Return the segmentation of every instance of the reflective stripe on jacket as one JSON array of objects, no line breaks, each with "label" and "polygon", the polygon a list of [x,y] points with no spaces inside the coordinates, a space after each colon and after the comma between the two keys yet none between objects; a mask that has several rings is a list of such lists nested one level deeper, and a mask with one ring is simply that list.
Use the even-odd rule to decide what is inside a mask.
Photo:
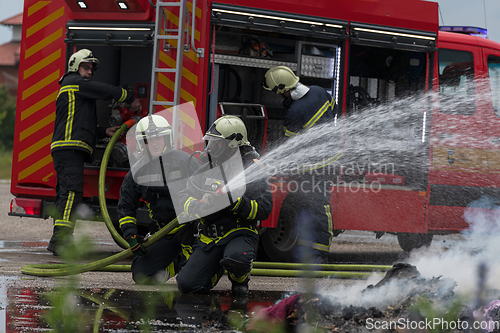
[{"label": "reflective stripe on jacket", "polygon": [[97,135],[97,125],[96,100],[113,99],[118,102],[122,102],[131,103],[135,98],[132,94],[128,94],[125,89],[115,86],[100,82],[88,80],[76,72],[66,73],[60,82],[61,86],[56,102],[56,112],[53,137],[51,147],[52,152],[57,150],[66,149],[76,149],[85,151],[91,155],[95,146]]}]

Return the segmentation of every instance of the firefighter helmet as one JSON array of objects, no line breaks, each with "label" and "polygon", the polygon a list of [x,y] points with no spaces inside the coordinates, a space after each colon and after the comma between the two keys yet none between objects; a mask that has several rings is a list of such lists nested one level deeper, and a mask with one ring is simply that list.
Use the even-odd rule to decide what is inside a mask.
[{"label": "firefighter helmet", "polygon": [[299,79],[288,66],[277,66],[268,70],[265,75],[265,80],[263,84],[264,89],[272,91],[278,94],[282,94],[292,89],[296,86],[299,81]]},{"label": "firefighter helmet", "polygon": [[87,49],[82,49],[72,54],[68,62],[68,72],[78,72],[80,64],[83,62],[88,62],[93,63],[93,72],[95,72],[100,63],[98,59],[94,57],[93,52]]},{"label": "firefighter helmet", "polygon": [[228,115],[220,118],[214,122],[206,133],[203,139],[207,141],[206,153],[213,159],[220,162],[227,160],[230,157],[236,152],[238,147],[243,146],[249,146],[250,144],[247,138],[247,131],[244,122],[237,116]]},{"label": "firefighter helmet", "polygon": [[139,151],[143,152],[148,148],[146,147],[149,138],[158,137],[164,137],[165,145],[166,149],[173,148],[172,135],[172,129],[170,125],[166,119],[162,116],[153,114],[143,118],[137,123],[135,130],[135,136]]}]

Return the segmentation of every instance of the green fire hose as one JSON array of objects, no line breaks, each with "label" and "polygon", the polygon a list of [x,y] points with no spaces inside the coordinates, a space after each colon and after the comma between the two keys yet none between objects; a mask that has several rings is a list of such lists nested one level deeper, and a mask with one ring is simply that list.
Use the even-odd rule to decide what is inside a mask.
[{"label": "green fire hose", "polygon": [[[381,265],[342,264],[342,265],[325,264],[321,265],[294,263],[272,262],[253,262],[253,268],[250,273],[253,276],[289,277],[300,277],[321,278],[326,277],[342,279],[366,279],[374,273],[380,272],[381,273],[388,271],[393,266]],[[111,265],[98,270],[112,272],[131,272],[131,265]]]},{"label": "green fire hose", "polygon": [[[132,255],[128,242],[118,233],[112,222],[107,209],[105,194],[105,180],[107,167],[112,150],[116,142],[124,131],[134,125],[135,121],[131,119],[125,123],[115,132],[107,146],[102,159],[99,177],[99,202],[103,219],[115,242],[125,250],[114,255],[91,263],[83,264],[44,264],[26,265],[21,268],[21,272],[28,275],[41,276],[64,276],[78,274],[90,271],[131,272],[130,265],[113,265],[114,263],[127,258]],[[366,278],[376,271],[382,272],[388,270],[393,266],[377,265],[357,265],[345,264],[341,265],[321,264],[283,263],[261,262],[254,262],[251,275],[255,276],[298,277],[324,277],[347,278]],[[178,219],[176,218],[142,244],[146,248],[169,233],[170,231],[179,226]]]},{"label": "green fire hose", "polygon": [[[21,272],[28,275],[43,276],[64,276],[78,274],[101,269],[121,260],[125,259],[132,255],[132,252],[129,247],[128,249],[106,258],[93,262],[85,264],[44,264],[26,265],[21,268]],[[175,228],[179,226],[178,219],[176,218],[169,223],[152,236],[148,238],[148,240],[142,244],[145,248],[149,246],[166,235]]]},{"label": "green fire hose", "polygon": [[128,249],[129,245],[127,241],[119,234],[113,224],[109,215],[106,203],[105,190],[105,182],[107,167],[112,150],[116,142],[120,137],[123,132],[127,129],[131,127],[135,124],[135,120],[131,119],[123,124],[122,124],[120,128],[116,130],[105,150],[101,163],[98,186],[99,202],[100,207],[102,216],[107,227],[111,235],[114,240],[120,247],[124,249]]}]

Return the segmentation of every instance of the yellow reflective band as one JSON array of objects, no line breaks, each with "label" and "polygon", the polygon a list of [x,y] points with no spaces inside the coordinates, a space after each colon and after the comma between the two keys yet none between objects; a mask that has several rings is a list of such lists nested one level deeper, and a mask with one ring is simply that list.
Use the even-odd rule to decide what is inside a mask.
[{"label": "yellow reflective band", "polygon": [[73,191],[69,191],[68,197],[64,211],[63,215],[63,219],[69,221],[72,207],[74,200],[75,194]]},{"label": "yellow reflective band", "polygon": [[331,245],[331,243],[333,235],[333,218],[332,218],[330,205],[325,205],[325,214],[327,215],[328,223],[328,231],[330,235],[329,240],[329,245]]},{"label": "yellow reflective band", "polygon": [[330,248],[329,246],[317,243],[313,243],[310,241],[299,239],[298,242],[299,245],[303,246],[310,247],[313,249],[319,250],[322,251],[329,252]]},{"label": "yellow reflective band", "polygon": [[68,220],[56,220],[54,224],[54,226],[66,227],[74,229],[74,223]]},{"label": "yellow reflective band", "polygon": [[283,125],[283,129],[285,133],[285,136],[289,137],[293,137],[297,135],[297,133],[290,131],[284,126]]},{"label": "yellow reflective band", "polygon": [[330,248],[330,246],[325,245],[317,243],[313,243],[313,244],[312,248],[318,250],[326,252],[329,252]]},{"label": "yellow reflective band", "polygon": [[193,252],[193,250],[192,246],[187,245],[183,244],[181,244],[182,249],[182,253],[187,260],[192,254]]},{"label": "yellow reflective band", "polygon": [[330,209],[330,205],[325,205],[325,213],[328,219],[328,232],[330,235],[330,237],[328,239],[328,245],[330,246],[332,245],[333,231],[333,225],[332,210]]},{"label": "yellow reflective band", "polygon": [[250,213],[247,218],[247,219],[251,220],[255,219],[257,214],[258,204],[255,200],[252,200],[250,201],[251,205],[251,209]]},{"label": "yellow reflective band", "polygon": [[124,224],[129,223],[136,225],[136,218],[128,216],[124,217],[119,220],[119,227],[121,228]]},{"label": "yellow reflective band", "polygon": [[214,287],[219,280],[219,277],[217,273],[215,273],[213,277],[212,276],[211,281],[212,287]]},{"label": "yellow reflective band", "polygon": [[325,103],[319,110],[303,127],[304,129],[308,129],[314,125],[322,116],[328,109],[328,108],[332,107],[333,109],[332,103],[334,103],[333,99],[330,103],[330,101],[325,102]]},{"label": "yellow reflective band", "polygon": [[127,97],[127,92],[126,90],[122,88],[122,94],[119,100],[118,99],[118,103],[122,103]]},{"label": "yellow reflective band", "polygon": [[249,274],[250,273],[247,273],[240,277],[236,277],[232,272],[228,272],[228,276],[234,281],[238,283],[243,283],[247,278]]},{"label": "yellow reflective band", "polygon": [[66,123],[65,140],[71,140],[73,123],[75,110],[75,96],[74,91],[68,91],[68,113]]},{"label": "yellow reflective band", "polygon": [[232,211],[235,211],[239,206],[241,202],[242,198],[240,196],[237,201],[233,208],[229,209]]},{"label": "yellow reflective band", "polygon": [[57,98],[62,93],[64,93],[70,91],[76,92],[74,91],[79,91],[79,86],[77,85],[68,85],[60,88]]},{"label": "yellow reflective band", "polygon": [[185,203],[184,206],[184,213],[188,215],[190,215],[189,212],[189,207],[190,203],[194,200],[196,201],[196,198],[192,197],[189,197]]},{"label": "yellow reflective band", "polygon": [[202,233],[200,234],[199,239],[202,242],[206,244],[208,244],[214,241],[217,243],[222,239],[226,237],[234,232],[242,230],[246,230],[252,232],[256,234],[258,234],[258,232],[256,229],[252,229],[247,227],[239,227],[241,228],[236,228],[232,229],[226,233],[223,236],[215,238],[211,238],[207,236]]},{"label": "yellow reflective band", "polygon": [[87,150],[92,154],[93,150],[91,146],[88,144],[82,141],[76,140],[63,140],[59,141],[56,141],[51,144],[51,150],[62,147],[76,147],[83,148]]},{"label": "yellow reflective band", "polygon": [[171,277],[175,276],[178,273],[175,270],[175,269],[173,261],[165,270],[166,270],[166,276],[164,282],[168,281]]}]

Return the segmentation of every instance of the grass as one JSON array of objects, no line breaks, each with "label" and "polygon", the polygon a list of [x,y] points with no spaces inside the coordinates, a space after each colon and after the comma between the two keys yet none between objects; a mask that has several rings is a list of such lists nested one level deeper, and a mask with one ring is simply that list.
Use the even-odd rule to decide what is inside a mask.
[{"label": "grass", "polygon": [[0,179],[11,179],[12,162],[13,158],[13,154],[12,150],[0,150]]}]

